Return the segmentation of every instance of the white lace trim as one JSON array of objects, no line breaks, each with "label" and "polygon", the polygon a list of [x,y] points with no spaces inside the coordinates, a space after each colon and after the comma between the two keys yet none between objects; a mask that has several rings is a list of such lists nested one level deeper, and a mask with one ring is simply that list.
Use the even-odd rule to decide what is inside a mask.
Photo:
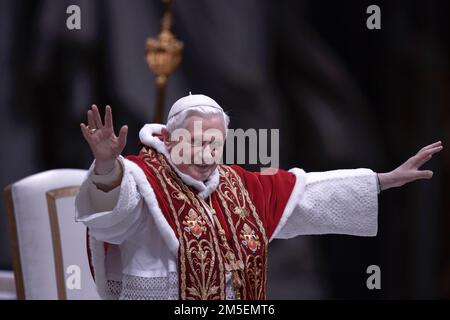
[{"label": "white lace trim", "polygon": [[108,299],[118,299],[120,296],[122,288],[122,281],[120,281],[108,280],[106,286],[106,295]]},{"label": "white lace trim", "polygon": [[124,300],[174,300],[178,299],[178,274],[175,272],[170,272],[167,277],[151,277],[153,278],[135,276],[125,275],[123,276],[122,289],[119,299]]},{"label": "white lace trim", "polygon": [[[108,299],[131,300],[179,300],[178,287],[178,276],[177,272],[170,272],[167,277],[142,277],[123,274],[122,281],[109,280],[107,281],[106,292]],[[231,276],[227,272],[226,281],[226,300],[234,300],[234,292],[231,283]]]}]

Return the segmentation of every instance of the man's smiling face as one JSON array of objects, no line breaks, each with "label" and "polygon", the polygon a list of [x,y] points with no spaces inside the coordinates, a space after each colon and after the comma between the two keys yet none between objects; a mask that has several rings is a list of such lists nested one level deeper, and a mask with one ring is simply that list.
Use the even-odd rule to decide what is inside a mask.
[{"label": "man's smiling face", "polygon": [[171,157],[172,161],[181,172],[199,181],[205,181],[215,170],[222,156],[225,137],[225,126],[223,117],[220,115],[213,115],[209,117],[202,117],[198,115],[190,115],[185,119],[183,128],[174,130],[171,134],[164,128],[162,132],[164,141]]}]

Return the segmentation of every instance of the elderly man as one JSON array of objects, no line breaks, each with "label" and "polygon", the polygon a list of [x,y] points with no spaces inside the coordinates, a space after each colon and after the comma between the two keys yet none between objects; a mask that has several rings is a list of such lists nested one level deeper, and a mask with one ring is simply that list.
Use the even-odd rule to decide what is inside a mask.
[{"label": "elderly man", "polygon": [[299,235],[332,233],[362,236],[375,236],[377,232],[377,198],[380,191],[419,179],[431,179],[433,172],[417,170],[442,148],[441,141],[427,146],[392,172],[377,174],[369,169],[338,170],[307,173],[300,168],[263,172],[249,172],[239,166],[218,164],[230,119],[214,100],[204,95],[190,95],[177,100],[170,110],[167,125],[155,124],[144,125],[139,135],[142,145],[139,154],[125,158],[120,155],[126,143],[127,127],[121,127],[118,137],[114,134],[111,108],[107,105],[103,123],[96,105],[87,113],[88,125],[81,124],[81,130],[92,151],[95,160],[91,167],[76,199],[77,221],[83,222],[88,228],[89,257],[98,290],[102,298],[129,299],[264,299],[266,295],[267,253],[269,242],[275,238],[288,239]]}]

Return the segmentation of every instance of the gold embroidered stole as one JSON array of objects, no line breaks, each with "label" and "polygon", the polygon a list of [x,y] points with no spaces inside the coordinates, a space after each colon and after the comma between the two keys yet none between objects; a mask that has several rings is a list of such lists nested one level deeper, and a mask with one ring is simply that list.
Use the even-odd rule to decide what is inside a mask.
[{"label": "gold embroidered stole", "polygon": [[[148,147],[143,147],[139,155],[145,164],[145,173],[157,197],[159,205],[167,221],[172,228],[179,241],[178,260],[180,299],[201,299],[226,299],[225,282],[225,251],[216,228],[206,210],[205,202],[192,187],[187,186],[174,171],[163,155]],[[242,281],[240,295],[242,299],[254,300],[265,299],[266,295],[267,273],[267,251],[268,241],[263,223],[240,176],[230,166],[218,165],[220,176],[219,184],[213,195],[216,200],[214,209],[229,232],[229,246],[238,260],[242,262],[244,267],[240,274]]]}]

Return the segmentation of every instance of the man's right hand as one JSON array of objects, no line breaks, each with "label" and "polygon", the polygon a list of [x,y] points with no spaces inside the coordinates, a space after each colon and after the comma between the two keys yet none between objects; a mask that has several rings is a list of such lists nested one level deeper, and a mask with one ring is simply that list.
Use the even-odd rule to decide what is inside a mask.
[{"label": "man's right hand", "polygon": [[103,125],[99,111],[96,105],[93,105],[91,109],[87,112],[88,126],[83,123],[79,124],[84,137],[88,143],[95,159],[96,159],[95,169],[94,169],[97,174],[106,174],[113,170],[117,158],[123,150],[126,144],[128,127],[126,125],[121,127],[118,138],[115,134],[113,126],[112,111],[110,106],[106,106],[105,111],[104,123]]}]

